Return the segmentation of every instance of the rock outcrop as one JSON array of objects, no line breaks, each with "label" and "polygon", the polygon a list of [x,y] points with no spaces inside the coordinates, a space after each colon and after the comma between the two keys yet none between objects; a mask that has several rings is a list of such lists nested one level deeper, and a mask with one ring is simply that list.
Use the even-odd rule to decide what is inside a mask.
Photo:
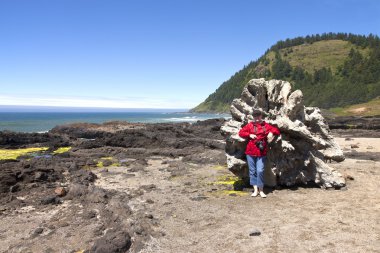
[{"label": "rock outcrop", "polygon": [[278,80],[252,79],[244,88],[240,98],[233,100],[230,110],[232,115],[232,119],[224,123],[220,130],[226,139],[226,148],[227,164],[230,171],[244,179],[248,179],[248,170],[244,152],[248,140],[239,137],[238,133],[242,126],[248,123],[251,118],[252,111],[256,109],[261,110],[265,116],[265,121],[278,127],[281,132],[281,136],[274,139],[270,144],[270,149],[268,153],[265,171],[265,184],[269,186],[283,185],[287,186],[316,183],[324,188],[339,188],[345,186],[345,181],[342,175],[326,163],[332,160],[339,162],[345,159],[343,152],[330,133],[330,130],[326,121],[321,114],[319,108],[313,107],[305,107],[303,103],[303,93],[299,90],[292,91],[292,87],[289,82]]}]

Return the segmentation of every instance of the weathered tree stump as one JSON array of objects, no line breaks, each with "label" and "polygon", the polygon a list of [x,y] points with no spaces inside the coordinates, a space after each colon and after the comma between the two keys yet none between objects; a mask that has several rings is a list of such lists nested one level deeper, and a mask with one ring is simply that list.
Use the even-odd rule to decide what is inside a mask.
[{"label": "weathered tree stump", "polygon": [[281,136],[274,139],[270,145],[265,168],[265,184],[269,186],[283,185],[288,186],[315,183],[325,188],[339,188],[345,186],[345,181],[342,175],[325,162],[333,160],[339,162],[345,159],[343,152],[330,133],[330,130],[318,107],[305,107],[303,103],[303,93],[299,90],[292,91],[291,83],[286,81],[272,80],[267,81],[263,79],[252,79],[244,88],[240,98],[233,100],[230,110],[233,117],[222,126],[221,131],[226,138],[226,152],[228,169],[236,175],[246,180],[248,179],[248,169],[244,152],[247,143],[246,139],[239,137],[238,132],[250,120],[253,109],[260,109],[265,116],[265,121],[278,127],[281,132]]}]

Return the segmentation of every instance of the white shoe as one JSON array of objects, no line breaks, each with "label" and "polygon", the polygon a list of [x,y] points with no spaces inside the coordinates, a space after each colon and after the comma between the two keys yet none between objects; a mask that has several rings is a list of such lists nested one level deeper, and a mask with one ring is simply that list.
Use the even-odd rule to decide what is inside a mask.
[{"label": "white shoe", "polygon": [[261,191],[260,190],[260,195],[262,198],[266,198],[267,197],[265,193]]},{"label": "white shoe", "polygon": [[256,192],[255,190],[251,195],[251,197],[256,197],[258,194],[257,190]]}]

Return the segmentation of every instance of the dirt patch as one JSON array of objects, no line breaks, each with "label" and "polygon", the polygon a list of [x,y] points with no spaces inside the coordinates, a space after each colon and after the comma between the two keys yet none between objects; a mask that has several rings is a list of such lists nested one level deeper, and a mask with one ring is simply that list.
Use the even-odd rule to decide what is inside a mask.
[{"label": "dirt patch", "polygon": [[369,110],[370,110],[370,108],[364,107],[358,107],[360,108],[356,108],[348,110],[350,112],[354,112],[352,113],[358,114],[363,113]]}]

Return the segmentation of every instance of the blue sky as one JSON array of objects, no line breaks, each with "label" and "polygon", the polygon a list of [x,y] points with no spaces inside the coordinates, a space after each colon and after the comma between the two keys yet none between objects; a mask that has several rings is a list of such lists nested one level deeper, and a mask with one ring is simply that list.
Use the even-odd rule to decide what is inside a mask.
[{"label": "blue sky", "polygon": [[0,0],[0,105],[29,105],[140,108],[192,108],[201,102],[223,82],[246,64],[262,55],[266,49],[279,40],[311,34],[327,32],[349,32],[359,34],[380,34],[380,1],[374,0],[265,1],[243,0],[138,0],[134,1],[102,0]]}]

